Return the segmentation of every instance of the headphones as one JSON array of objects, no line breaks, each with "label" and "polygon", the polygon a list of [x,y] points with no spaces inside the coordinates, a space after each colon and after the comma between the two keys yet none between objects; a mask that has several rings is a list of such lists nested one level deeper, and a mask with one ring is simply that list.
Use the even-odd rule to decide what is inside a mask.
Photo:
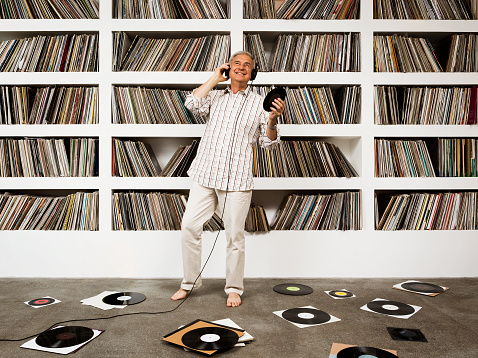
[{"label": "headphones", "polygon": [[[257,64],[254,69],[251,72],[251,81],[254,81],[256,77],[259,70],[257,66]],[[222,72],[223,76],[224,74],[224,77],[229,78],[229,73],[230,69],[226,69],[222,70]]]}]

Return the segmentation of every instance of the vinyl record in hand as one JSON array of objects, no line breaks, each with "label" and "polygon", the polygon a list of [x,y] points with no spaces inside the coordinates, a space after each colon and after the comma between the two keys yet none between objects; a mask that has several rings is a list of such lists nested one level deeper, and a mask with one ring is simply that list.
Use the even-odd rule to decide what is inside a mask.
[{"label": "vinyl record in hand", "polygon": [[427,342],[427,340],[422,332],[418,329],[411,329],[399,328],[387,327],[387,329],[392,339],[397,340],[411,341],[422,342]]},{"label": "vinyl record in hand", "polygon": [[78,345],[87,341],[93,337],[94,333],[90,328],[79,326],[66,326],[51,329],[42,333],[36,338],[35,342],[40,346],[48,348],[63,348]]},{"label": "vinyl record in hand", "polygon": [[286,95],[286,91],[284,88],[280,87],[276,87],[267,94],[263,102],[263,108],[264,110],[269,112],[271,111],[271,107],[273,107],[273,103],[275,99],[280,98],[285,101]]},{"label": "vinyl record in hand", "polygon": [[340,350],[337,355],[337,358],[350,358],[365,357],[392,358],[397,358],[397,356],[387,351],[378,348],[361,346],[355,347],[350,347]]},{"label": "vinyl record in hand", "polygon": [[238,342],[239,338],[238,334],[231,330],[219,327],[203,327],[188,331],[181,338],[182,343],[187,347],[198,350],[221,350],[233,347]]},{"label": "vinyl record in hand", "polygon": [[145,300],[146,296],[140,293],[132,292],[121,292],[119,293],[111,294],[103,298],[103,302],[107,304],[114,305],[131,305],[139,303]]},{"label": "vinyl record in hand", "polygon": [[50,297],[42,297],[44,298],[40,298],[32,300],[27,302],[27,304],[31,306],[38,307],[47,305],[51,304],[55,302],[55,299],[54,299]]},{"label": "vinyl record in hand", "polygon": [[313,293],[313,289],[311,287],[304,285],[292,283],[287,283],[283,284],[279,284],[273,287],[274,291],[282,294],[291,295],[305,295]]},{"label": "vinyl record in hand", "polygon": [[294,308],[286,310],[282,313],[282,317],[287,320],[291,322],[302,324],[310,325],[315,324],[320,324],[328,322],[332,318],[329,314],[323,311],[316,309],[308,308],[302,307],[304,308]]},{"label": "vinyl record in hand", "polygon": [[333,297],[342,298],[346,298],[355,296],[351,292],[344,290],[340,290],[338,291],[329,291],[328,294]]},{"label": "vinyl record in hand", "polygon": [[395,301],[381,300],[376,301],[368,302],[367,307],[372,311],[388,315],[394,315],[392,316],[403,315],[410,315],[415,313],[415,309],[410,305]]},{"label": "vinyl record in hand", "polygon": [[441,287],[434,284],[427,283],[421,282],[406,282],[401,285],[402,288],[411,291],[419,292],[424,293],[440,293],[444,291],[445,290]]}]

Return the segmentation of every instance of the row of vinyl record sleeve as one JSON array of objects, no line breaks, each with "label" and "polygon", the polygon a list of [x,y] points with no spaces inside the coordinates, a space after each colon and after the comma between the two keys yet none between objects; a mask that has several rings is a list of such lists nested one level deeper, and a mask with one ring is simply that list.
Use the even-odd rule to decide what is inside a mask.
[{"label": "row of vinyl record sleeve", "polygon": [[59,35],[42,35],[26,38],[5,40],[0,43],[0,72],[87,72],[98,71],[98,34],[61,34]]},{"label": "row of vinyl record sleeve", "polygon": [[437,176],[442,177],[478,177],[477,161],[478,147],[478,140],[475,138],[429,138],[425,140],[405,140],[375,139],[375,177],[433,177]]},{"label": "row of vinyl record sleeve", "polygon": [[57,138],[53,139],[43,138],[27,138],[23,139],[9,138],[0,138],[0,177],[90,177],[98,175],[98,139],[94,138]]},{"label": "row of vinyl record sleeve", "polygon": [[[257,145],[253,145],[253,176],[258,177],[354,177],[359,175],[340,149],[332,143],[316,140],[301,141],[289,140],[281,140],[278,144],[268,148],[262,148]],[[141,141],[133,140],[113,139],[114,146],[113,155],[113,166],[112,175],[125,177],[146,176],[187,176],[187,172],[195,156],[199,142],[194,139],[190,145],[181,145],[176,151],[162,170],[161,169],[150,146]]]},{"label": "row of vinyl record sleeve", "polygon": [[[193,113],[184,106],[185,97],[192,91],[155,88],[113,86],[112,97],[112,122],[123,124],[137,124],[141,123],[158,124],[205,124],[208,118]],[[283,124],[354,124],[359,123],[361,110],[361,86],[343,86],[334,93],[331,87],[310,87],[306,86],[297,88],[285,87],[286,93],[286,107],[284,112],[278,119],[278,123]],[[251,86],[252,90],[265,97],[272,88],[267,86]]]},{"label": "row of vinyl record sleeve", "polygon": [[[387,194],[381,194],[376,202],[376,226],[377,230],[391,231],[396,230],[478,230],[478,192],[470,192],[406,193],[393,195]],[[379,208],[381,200],[389,198],[381,217]]]},{"label": "row of vinyl record sleeve", "polygon": [[0,19],[99,19],[99,0],[59,0],[55,1],[43,0],[5,0],[0,3]]},{"label": "row of vinyl record sleeve", "polygon": [[374,118],[375,124],[387,124],[426,125],[430,124],[435,125],[458,125],[477,124],[478,102],[478,86],[468,87],[414,87],[392,86],[374,86]]},{"label": "row of vinyl record sleeve", "polygon": [[0,124],[97,124],[99,120],[98,115],[98,87],[85,87],[81,86],[77,87],[53,86],[40,87],[24,86],[0,86]]},{"label": "row of vinyl record sleeve", "polygon": [[[264,208],[259,205],[251,204],[245,223],[245,230],[252,232],[266,232],[272,229],[277,230],[361,230],[360,192],[340,192],[329,194],[315,194],[307,195],[293,194],[286,197],[283,202],[273,221],[274,225],[270,226]],[[180,230],[182,218],[187,204],[187,195],[175,193],[153,192],[118,192],[112,194],[112,224],[113,230]],[[211,219],[205,224],[204,229],[212,231],[224,228],[219,213],[215,213]]]},{"label": "row of vinyl record sleeve", "polygon": [[357,19],[359,14],[359,10],[360,0],[328,0],[316,1],[294,0],[277,1],[271,0],[244,0],[243,17],[246,19],[323,19],[331,20],[336,19]]},{"label": "row of vinyl record sleeve", "polygon": [[98,191],[93,192],[78,192],[63,196],[41,196],[25,194],[0,193],[0,230],[69,230],[98,231],[99,197]]},{"label": "row of vinyl record sleeve", "polygon": [[428,38],[396,34],[390,35],[374,35],[374,54],[375,72],[478,72],[478,34],[469,33],[467,34],[455,34],[443,40],[435,49]]},{"label": "row of vinyl record sleeve", "polygon": [[151,0],[147,1],[125,0],[113,0],[113,14],[114,18],[123,19],[227,19],[226,9],[221,4],[220,0],[205,0],[201,1],[185,0]]},{"label": "row of vinyl record sleeve", "polygon": [[416,19],[425,20],[429,19],[434,20],[467,20],[477,18],[477,6],[478,2],[475,0],[468,1],[464,0],[442,0],[438,1],[428,0],[373,0],[374,8],[374,19]]}]

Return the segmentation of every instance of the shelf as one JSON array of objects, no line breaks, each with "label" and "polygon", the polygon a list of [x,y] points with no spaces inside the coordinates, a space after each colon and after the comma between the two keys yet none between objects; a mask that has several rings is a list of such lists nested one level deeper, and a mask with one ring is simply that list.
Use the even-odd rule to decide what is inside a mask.
[{"label": "shelf", "polygon": [[424,191],[431,190],[429,191],[443,190],[444,192],[451,191],[475,191],[478,187],[478,177],[429,177],[406,178],[373,178],[373,185],[376,190],[385,190],[396,191],[396,190],[413,192],[414,191]]},{"label": "shelf", "polygon": [[478,137],[478,125],[375,125],[373,130],[375,137],[429,137]]}]

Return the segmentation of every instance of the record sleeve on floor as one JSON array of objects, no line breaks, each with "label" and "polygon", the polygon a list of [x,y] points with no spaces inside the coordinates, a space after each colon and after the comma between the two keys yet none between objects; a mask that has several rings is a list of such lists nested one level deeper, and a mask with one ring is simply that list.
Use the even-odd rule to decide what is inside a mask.
[{"label": "record sleeve on floor", "polygon": [[421,282],[419,281],[410,280],[394,285],[393,288],[410,292],[425,295],[434,297],[443,292],[449,289],[448,287],[440,286],[430,283]]},{"label": "record sleeve on floor", "polygon": [[42,351],[66,355],[77,351],[92,340],[99,336],[103,331],[80,326],[57,326],[40,334],[36,337],[20,346],[22,348]]},{"label": "record sleeve on floor", "polygon": [[356,297],[356,295],[349,291],[345,289],[341,289],[343,290],[337,290],[327,291],[323,291],[326,293],[331,297],[335,299],[340,299],[351,298]]},{"label": "record sleeve on floor", "polygon": [[26,304],[32,307],[37,308],[43,307],[57,303],[61,302],[61,301],[49,296],[45,296],[43,297],[24,302]]},{"label": "record sleeve on floor", "polygon": [[231,348],[238,343],[240,337],[241,337],[245,334],[243,330],[236,329],[229,327],[198,319],[164,336],[163,340],[168,342],[209,355],[211,355],[219,351]]},{"label": "record sleeve on floor", "polygon": [[422,308],[419,306],[411,305],[395,301],[393,301],[377,298],[360,308],[366,311],[387,315],[398,318],[407,319],[419,311]]},{"label": "record sleeve on floor", "polygon": [[303,307],[293,308],[285,310],[272,312],[273,313],[300,328],[315,326],[340,321],[340,319],[329,314],[312,306],[305,306]]},{"label": "record sleeve on floor", "polygon": [[116,291],[103,291],[103,292],[95,296],[81,300],[82,304],[91,306],[102,309],[103,310],[107,310],[115,308],[123,308],[127,306],[125,305],[113,305],[107,304],[103,302],[103,298],[109,295],[120,293]]},{"label": "record sleeve on floor", "polygon": [[387,329],[390,335],[393,340],[409,341],[420,342],[428,342],[424,335],[419,329],[401,328],[391,327],[387,327]]},{"label": "record sleeve on floor", "polygon": [[[351,345],[345,344],[333,343],[330,353],[329,358],[345,358],[368,357],[391,358],[398,358],[397,351],[387,349],[370,347],[358,346]],[[354,349],[356,351],[350,351]],[[366,353],[362,353],[362,351]]]}]

